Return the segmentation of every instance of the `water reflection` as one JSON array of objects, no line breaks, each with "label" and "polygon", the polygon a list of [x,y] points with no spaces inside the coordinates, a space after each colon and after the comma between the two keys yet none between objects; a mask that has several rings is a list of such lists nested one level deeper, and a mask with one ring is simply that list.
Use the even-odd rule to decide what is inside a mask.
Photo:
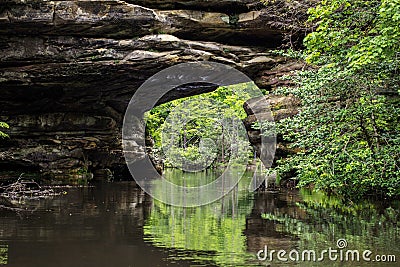
[{"label": "water reflection", "polygon": [[[282,191],[277,193],[267,193],[249,194],[246,190],[251,174],[247,174],[247,179],[242,180],[237,189],[223,199],[213,204],[195,208],[185,208],[173,207],[154,201],[149,217],[146,221],[144,231],[146,240],[157,246],[167,248],[174,251],[169,257],[175,259],[188,259],[200,262],[210,262],[219,266],[243,266],[273,264],[273,266],[325,266],[369,266],[372,262],[364,262],[361,254],[359,262],[349,257],[347,263],[345,256],[341,262],[340,257],[335,261],[331,261],[328,256],[321,257],[320,252],[328,248],[337,249],[337,240],[345,239],[348,244],[347,250],[372,251],[371,261],[375,255],[394,255],[400,257],[398,245],[400,240],[399,214],[399,203],[378,204],[366,201],[362,203],[349,205],[332,197],[328,197],[320,193],[311,193],[305,190]],[[256,256],[257,252],[267,246],[272,250],[284,250],[288,253],[292,250],[301,251],[312,250],[316,252],[315,263],[312,257],[304,262],[300,260],[293,262],[283,262],[276,259],[272,261],[259,261]],[[386,262],[382,263],[374,262],[373,266],[397,266],[397,262]],[[318,263],[318,257],[323,261]]]},{"label": "water reflection", "polygon": [[8,266],[98,266],[102,267],[119,266],[162,266],[167,254],[161,250],[154,250],[143,241],[142,226],[151,206],[150,199],[132,183],[101,184],[91,188],[70,188],[67,195],[51,199],[39,200],[30,203],[30,207],[35,206],[35,211],[28,209],[17,212],[6,210],[0,210],[0,245],[8,247]]},{"label": "water reflection", "polygon": [[[146,221],[144,229],[146,240],[152,242],[154,245],[175,250],[175,253],[170,255],[170,258],[177,259],[188,259],[201,263],[210,262],[219,266],[241,266],[250,264],[255,257],[247,252],[246,239],[244,232],[246,228],[246,218],[251,212],[253,204],[253,196],[249,193],[247,189],[252,177],[251,175],[246,175],[245,179],[242,179],[238,186],[222,199],[211,204],[199,207],[189,208],[176,207],[167,205],[157,201],[154,201],[149,217]],[[194,176],[203,174],[193,174],[185,173],[186,176]],[[170,173],[176,175],[177,171]],[[195,176],[190,178],[195,180]]]},{"label": "water reflection", "polygon": [[[357,204],[346,204],[333,197],[328,197],[320,193],[311,193],[305,189],[294,195],[287,194],[279,198],[275,205],[270,205],[272,199],[268,195],[258,198],[257,202],[258,210],[253,212],[252,217],[257,213],[261,215],[256,229],[271,229],[263,234],[263,238],[256,243],[259,248],[267,244],[270,249],[290,251],[294,249],[298,251],[312,250],[316,252],[316,259],[321,258],[321,252],[330,247],[339,251],[343,250],[344,255],[349,250],[358,250],[360,254],[360,261],[354,260],[350,257],[343,256],[342,262],[339,255],[337,261],[331,261],[326,254],[321,262],[312,262],[312,266],[367,266],[371,266],[371,262],[367,262],[362,259],[362,251],[367,250],[373,251],[370,257],[373,266],[397,266],[400,259],[400,249],[398,245],[400,241],[400,215],[398,202],[382,204],[365,201]],[[375,255],[395,255],[397,262],[375,262]],[[339,249],[337,241],[343,238],[347,243],[346,247]],[[306,262],[299,261],[295,266],[310,266],[310,261]],[[287,266],[289,263],[275,262],[275,266]],[[273,235],[281,236],[274,242],[269,238]],[[251,234],[246,235],[251,241]],[[252,252],[256,253],[255,247]]]},{"label": "water reflection", "polygon": [[[264,266],[270,262],[257,260],[256,253],[266,245],[271,249],[299,250],[312,249],[318,251],[336,246],[337,239],[343,238],[347,239],[349,249],[369,250],[381,254],[395,254],[400,261],[400,251],[399,202],[382,204],[370,202],[349,205],[320,194],[310,194],[305,191],[283,191],[276,193],[248,193],[247,188],[251,174],[247,174],[247,178],[242,181],[237,188],[223,199],[210,205],[194,208],[182,208],[172,207],[152,200],[131,182],[98,184],[89,188],[68,188],[68,195],[24,203],[19,211],[0,209],[0,264],[7,262],[8,266],[24,267],[29,266],[96,266],[100,267],[121,266],[244,266],[259,265]],[[271,266],[398,266],[398,263],[332,262],[285,262],[273,261]],[[172,180],[183,174],[174,171]]]}]

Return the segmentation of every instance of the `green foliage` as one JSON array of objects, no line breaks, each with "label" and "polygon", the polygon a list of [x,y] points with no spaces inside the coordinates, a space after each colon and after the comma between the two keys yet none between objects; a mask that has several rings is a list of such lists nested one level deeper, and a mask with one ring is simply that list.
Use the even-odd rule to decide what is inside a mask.
[{"label": "green foliage", "polygon": [[335,0],[324,1],[309,11],[310,19],[318,25],[317,30],[306,37],[305,44],[307,49],[304,53],[308,62],[317,66],[314,70],[299,73],[295,79],[299,85],[295,88],[282,88],[281,92],[295,95],[302,100],[303,106],[299,115],[283,121],[277,127],[287,141],[291,142],[300,152],[279,162],[278,171],[285,173],[295,170],[301,186],[314,185],[316,190],[322,190],[351,199],[355,199],[372,195],[380,197],[388,197],[400,196],[400,131],[399,80],[400,23],[400,0],[388,1]]},{"label": "green foliage", "polygon": [[349,68],[355,70],[359,70],[371,64],[378,68],[381,63],[389,64],[398,60],[396,55],[400,50],[400,0],[374,0],[370,1],[358,0],[335,0],[333,1],[323,1],[316,7],[310,10],[310,15],[309,20],[317,22],[318,27],[315,32],[308,35],[305,40],[309,55],[309,62],[322,64],[331,63],[339,63],[346,62]]},{"label": "green foliage", "polygon": [[[7,123],[3,122],[0,121],[0,130],[1,128],[8,129],[9,127],[9,125]],[[1,131],[0,132],[0,139],[7,138],[9,137],[9,135]]]},{"label": "green foliage", "polygon": [[[232,151],[232,138],[228,133],[230,129],[222,124],[221,120],[243,119],[247,116],[243,108],[244,102],[250,98],[248,91],[255,87],[254,83],[245,83],[224,87],[220,87],[216,90],[212,92],[204,94],[176,100],[166,103],[154,108],[145,115],[147,132],[152,136],[155,142],[155,148],[158,150],[164,147],[170,147],[169,156],[166,160],[167,165],[176,158],[184,158],[190,160],[195,164],[199,164],[208,162],[207,167],[212,163],[215,165],[228,161]],[[247,143],[241,143],[236,145],[240,151],[245,150],[250,145]],[[238,153],[238,155],[248,158],[249,155]],[[217,161],[213,162],[216,157]],[[178,132],[178,136],[174,135]]]}]

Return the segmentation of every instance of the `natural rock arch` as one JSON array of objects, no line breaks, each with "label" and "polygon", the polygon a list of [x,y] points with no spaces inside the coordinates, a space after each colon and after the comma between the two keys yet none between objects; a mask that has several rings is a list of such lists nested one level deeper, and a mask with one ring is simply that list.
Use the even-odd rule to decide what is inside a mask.
[{"label": "natural rock arch", "polygon": [[[2,107],[0,119],[9,123],[11,139],[0,143],[0,166],[14,169],[31,168],[54,175],[84,171],[88,168],[95,169],[111,168],[117,169],[125,164],[122,157],[120,131],[123,114],[129,100],[135,91],[146,79],[162,69],[179,63],[208,60],[229,65],[245,73],[262,88],[271,89],[281,83],[275,78],[301,66],[298,62],[271,53],[267,47],[276,47],[282,34],[281,27],[273,27],[273,19],[263,10],[256,16],[249,17],[245,12],[234,26],[224,21],[223,9],[234,1],[210,2],[210,9],[205,11],[199,1],[180,1],[189,5],[187,10],[171,10],[167,5],[163,11],[135,5],[141,1],[59,1],[45,2],[12,0],[0,4],[0,33],[2,37],[0,44],[0,84],[1,92],[0,103]],[[162,101],[167,101],[175,98],[209,91],[216,88],[199,84],[180,88]],[[233,45],[236,40],[251,40],[252,37],[260,42],[249,42],[248,46]],[[244,1],[249,12],[256,11],[259,7],[250,1]],[[152,6],[157,1],[142,1]],[[226,43],[209,42],[218,40]]]}]

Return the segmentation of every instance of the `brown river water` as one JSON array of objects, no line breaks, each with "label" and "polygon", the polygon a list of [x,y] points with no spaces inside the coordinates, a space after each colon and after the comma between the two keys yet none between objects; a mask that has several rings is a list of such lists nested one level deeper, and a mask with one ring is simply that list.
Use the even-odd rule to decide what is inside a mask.
[{"label": "brown river water", "polygon": [[[115,182],[111,183],[96,183],[89,187],[74,187],[62,189],[68,194],[40,200],[13,200],[1,199],[0,218],[0,265],[20,267],[38,266],[43,267],[70,267],[187,266],[384,266],[400,266],[400,243],[399,202],[386,203],[370,202],[344,204],[336,199],[319,194],[296,190],[250,193],[239,185],[234,192],[214,203],[202,207],[188,208],[172,207],[153,200],[136,186],[134,182]],[[182,175],[175,170],[166,173],[173,178]]]}]

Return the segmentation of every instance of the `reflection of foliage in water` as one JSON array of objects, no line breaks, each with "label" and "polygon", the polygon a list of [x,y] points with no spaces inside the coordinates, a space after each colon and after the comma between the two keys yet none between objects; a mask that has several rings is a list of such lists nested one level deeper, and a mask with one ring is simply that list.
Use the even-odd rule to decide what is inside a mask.
[{"label": "reflection of foliage in water", "polygon": [[[357,249],[361,251],[368,249],[377,254],[399,254],[400,251],[398,247],[400,240],[400,218],[399,203],[392,203],[392,206],[384,207],[380,205],[369,202],[348,205],[335,198],[327,196],[321,193],[311,193],[303,189],[301,192],[303,201],[296,203],[298,210],[298,216],[292,216],[277,211],[262,214],[262,218],[274,222],[276,231],[289,234],[299,238],[298,245],[299,250],[313,249],[318,252],[331,247],[335,249],[337,240],[343,238],[347,240],[348,244],[348,249]],[[316,266],[321,266],[327,263],[312,263]],[[330,266],[336,266],[333,261]],[[303,266],[307,266],[306,262]]]},{"label": "reflection of foliage in water", "polygon": [[[246,178],[241,180],[237,188],[221,200],[205,206],[190,208],[184,208],[171,206],[155,201],[151,213],[148,218],[144,227],[144,232],[147,240],[160,247],[177,249],[178,258],[192,260],[200,262],[210,262],[222,266],[243,266],[252,259],[254,260],[254,255],[250,254],[246,252],[246,238],[243,232],[246,227],[246,217],[251,211],[253,204],[253,200],[246,191],[250,179]],[[182,257],[183,252],[186,256]],[[189,250],[185,252],[182,250]]]},{"label": "reflection of foliage in water", "polygon": [[208,170],[200,172],[197,172],[195,176],[193,173],[182,173],[182,171],[178,169],[174,168],[166,168],[163,173],[163,176],[169,181],[177,185],[189,187],[196,187],[208,184],[214,181],[221,174],[223,170],[214,170],[210,171]]}]

